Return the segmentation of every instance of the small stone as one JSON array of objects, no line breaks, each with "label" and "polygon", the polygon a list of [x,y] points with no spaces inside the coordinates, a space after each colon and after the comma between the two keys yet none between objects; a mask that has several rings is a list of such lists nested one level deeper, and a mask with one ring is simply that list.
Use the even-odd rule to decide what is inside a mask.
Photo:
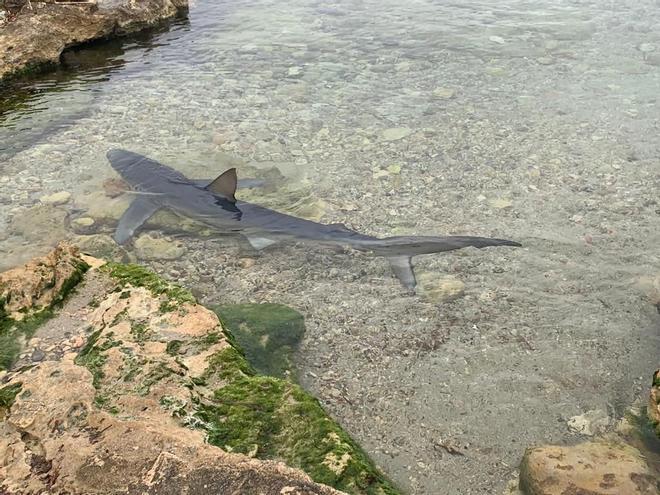
[{"label": "small stone", "polygon": [[49,195],[45,195],[40,198],[41,203],[49,205],[55,205],[53,206],[62,205],[68,203],[71,197],[71,193],[64,191],[59,192]]},{"label": "small stone", "polygon": [[38,362],[43,361],[45,357],[45,353],[40,349],[36,348],[33,352],[31,356],[31,361],[34,362]]},{"label": "small stone", "polygon": [[111,178],[103,181],[102,188],[104,189],[105,195],[111,198],[114,198],[124,193],[131,188],[129,186],[125,181],[117,178]]},{"label": "small stone", "polygon": [[241,258],[238,260],[238,264],[241,268],[245,269],[250,268],[256,264],[256,260],[253,258]]},{"label": "small stone", "polygon": [[89,233],[90,228],[95,224],[95,220],[90,217],[80,217],[82,218],[77,218],[71,221],[71,225],[74,230],[78,233]]},{"label": "small stone", "polygon": [[448,99],[452,98],[455,94],[455,90],[451,88],[443,87],[437,87],[433,92],[433,96],[440,99]]},{"label": "small stone", "polygon": [[153,237],[148,234],[143,234],[136,239],[134,243],[136,249],[136,253],[138,257],[144,260],[174,260],[180,258],[186,251],[184,247],[177,242],[172,241],[165,238]]},{"label": "small stone", "polygon": [[550,65],[554,63],[554,59],[552,57],[544,56],[545,57],[541,57],[537,58],[537,62],[542,65]]},{"label": "small stone", "polygon": [[81,336],[77,336],[70,341],[71,343],[71,347],[75,349],[75,348],[79,348],[83,346],[85,342],[85,339]]},{"label": "small stone", "polygon": [[82,217],[74,220],[71,222],[79,226],[84,227],[88,227],[92,226],[95,222],[93,218],[89,217]]},{"label": "small stone", "polygon": [[377,170],[375,170],[372,175],[374,179],[384,178],[385,177],[389,176],[389,172],[387,170],[379,169]]},{"label": "small stone", "polygon": [[387,170],[389,174],[396,175],[400,174],[401,170],[401,165],[397,164],[392,164],[387,167]]},{"label": "small stone", "polygon": [[500,67],[489,67],[487,68],[486,69],[486,73],[493,76],[502,76],[506,74],[506,72],[504,68]]},{"label": "small stone", "polygon": [[430,301],[436,303],[445,302],[453,300],[463,296],[465,288],[465,284],[460,280],[454,277],[448,276],[439,276],[434,273],[422,273],[417,276],[418,282],[418,288],[421,295]]},{"label": "small stone", "polygon": [[296,77],[300,76],[302,72],[302,68],[298,66],[293,66],[288,69],[288,76],[291,77]]},{"label": "small stone", "polygon": [[656,49],[655,45],[654,45],[650,43],[640,43],[642,44],[638,45],[638,50],[644,53],[649,53],[655,51]]},{"label": "small stone", "polygon": [[503,38],[499,36],[490,36],[489,39],[491,42],[499,44],[504,44],[505,42],[504,38]]},{"label": "small stone", "polygon": [[569,430],[576,433],[588,436],[593,436],[606,430],[611,425],[611,419],[603,410],[590,410],[582,415],[571,417],[567,422]]},{"label": "small stone", "polygon": [[391,127],[393,128],[383,130],[383,139],[386,141],[397,141],[404,138],[409,136],[412,134],[412,130],[407,127]]},{"label": "small stone", "polygon": [[490,203],[493,208],[500,209],[506,209],[512,207],[513,203],[510,199],[506,198],[497,198],[495,199],[490,201]]}]

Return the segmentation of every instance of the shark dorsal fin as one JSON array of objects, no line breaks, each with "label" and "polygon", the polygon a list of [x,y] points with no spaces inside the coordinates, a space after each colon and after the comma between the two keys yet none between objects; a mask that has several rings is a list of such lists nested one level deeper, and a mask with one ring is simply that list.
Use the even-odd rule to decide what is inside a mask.
[{"label": "shark dorsal fin", "polygon": [[235,194],[238,182],[237,177],[236,168],[230,168],[219,176],[209,184],[205,188],[214,193],[219,194],[234,202],[236,201]]}]

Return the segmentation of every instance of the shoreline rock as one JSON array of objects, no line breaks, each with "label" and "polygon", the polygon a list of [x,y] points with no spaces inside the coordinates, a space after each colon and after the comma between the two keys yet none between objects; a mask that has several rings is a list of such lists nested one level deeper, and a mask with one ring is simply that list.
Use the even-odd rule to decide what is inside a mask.
[{"label": "shoreline rock", "polygon": [[[39,327],[18,361],[0,379],[0,451],[8,454],[0,457],[0,492],[15,493],[210,493],[254,493],[328,495],[343,493],[394,495],[399,494],[357,444],[325,412],[316,399],[291,380],[258,374],[214,312],[196,303],[191,293],[139,266],[104,262],[87,256],[84,279],[68,297],[61,312],[54,313],[45,325]],[[254,308],[225,306],[215,309],[233,323],[254,319]],[[43,298],[28,295],[39,284],[27,284],[22,290],[15,284],[12,289],[41,309]],[[294,317],[280,308],[274,319],[280,326]],[[57,248],[79,258],[77,250],[65,246]],[[259,319],[274,308],[259,306]],[[36,269],[41,266],[37,259],[26,266]],[[30,357],[41,348],[38,363]],[[64,297],[54,289],[53,300]]]},{"label": "shoreline rock", "polygon": [[58,64],[62,53],[65,49],[96,40],[125,35],[154,26],[163,21],[171,18],[187,8],[188,0],[142,0],[138,2],[127,0],[99,0],[87,2],[67,3],[59,3],[32,0],[31,4],[23,7],[13,21],[0,26],[0,81],[31,71],[40,71],[46,67]]}]

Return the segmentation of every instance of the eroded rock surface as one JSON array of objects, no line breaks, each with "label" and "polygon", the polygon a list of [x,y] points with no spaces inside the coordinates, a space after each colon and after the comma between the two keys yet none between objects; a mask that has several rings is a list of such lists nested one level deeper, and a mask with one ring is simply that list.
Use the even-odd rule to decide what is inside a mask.
[{"label": "eroded rock surface", "polygon": [[550,446],[528,449],[521,464],[520,487],[526,495],[566,495],[570,494],[601,495],[657,495],[660,489],[657,477],[650,469],[639,451],[631,446],[622,444],[603,442],[590,442],[571,447]]},{"label": "eroded rock surface", "polygon": [[[292,382],[256,374],[224,329],[215,313],[197,304],[190,293],[137,266],[116,264],[102,266],[97,260],[87,258],[92,268],[61,311],[40,328],[28,344],[41,346],[23,353],[21,359],[29,359],[39,350],[39,359],[30,366],[17,366],[0,383],[0,493],[16,494],[41,493],[100,494],[241,493],[330,495],[342,493],[396,495],[396,491],[342,429],[324,413],[317,401]],[[68,251],[66,245],[46,258],[54,265]]]},{"label": "eroded rock surface", "polygon": [[33,259],[25,265],[0,274],[0,312],[16,320],[21,320],[30,312],[46,308],[63,299],[69,289],[79,282],[86,267],[85,263],[79,255],[78,249],[67,244],[63,243],[46,256]]},{"label": "eroded rock surface", "polygon": [[96,2],[62,3],[35,1],[22,7],[15,20],[0,27],[0,79],[19,71],[47,64],[57,64],[63,49],[89,41],[132,32],[154,25],[162,20],[175,16],[178,10],[187,6],[187,0],[142,0],[138,2],[130,0],[97,0]]}]

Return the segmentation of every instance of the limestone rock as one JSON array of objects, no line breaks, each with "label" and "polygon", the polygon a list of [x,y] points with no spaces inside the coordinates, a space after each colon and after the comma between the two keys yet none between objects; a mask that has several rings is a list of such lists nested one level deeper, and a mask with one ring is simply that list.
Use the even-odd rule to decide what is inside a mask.
[{"label": "limestone rock", "polygon": [[95,257],[107,260],[125,262],[129,261],[129,256],[125,249],[118,245],[109,235],[102,234],[96,235],[83,235],[73,238],[71,242],[79,248],[81,252],[88,254]]},{"label": "limestone rock", "polygon": [[527,495],[555,495],[578,494],[601,495],[658,495],[657,479],[645,462],[639,451],[628,445],[600,442],[590,442],[571,447],[549,446],[528,449],[523,458],[520,470],[520,489]]},{"label": "limestone rock", "polygon": [[[292,381],[257,374],[213,312],[196,303],[192,294],[137,265],[110,263],[86,273],[86,281],[59,312],[29,340],[45,350],[31,368],[20,367],[1,378],[0,404],[0,493],[68,493],[72,495],[118,493],[221,493],[334,495],[342,492],[317,483],[297,468],[304,468],[311,477],[356,493],[398,493],[337,423],[327,416],[317,401]],[[256,332],[258,320],[273,317],[280,333],[260,333],[259,344],[294,345],[287,332],[302,334],[302,315],[263,304],[257,309],[249,307],[250,331]],[[245,320],[245,307],[239,313],[224,311],[230,320]],[[77,354],[67,352],[76,341]],[[49,352],[57,346],[64,352]]]},{"label": "limestone rock", "polygon": [[94,406],[96,391],[90,371],[74,363],[71,355],[60,362],[45,362],[19,376],[22,388],[4,421],[0,423],[0,451],[7,453],[0,461],[0,475],[3,491],[10,493],[68,493],[77,494],[134,493],[156,494],[169,493],[234,493],[239,486],[242,493],[305,494],[333,495],[341,493],[313,482],[303,473],[277,462],[253,460],[241,455],[230,454],[205,443],[202,432],[180,427],[157,403],[151,407],[160,412],[160,417],[137,414],[112,415]]},{"label": "limestone rock", "polygon": [[40,8],[22,9],[15,21],[4,26],[0,34],[0,79],[19,71],[48,64],[59,63],[61,53],[65,48],[93,40],[133,32],[153,25],[163,19],[174,16],[180,8],[187,6],[187,0],[145,0],[138,2],[130,0],[99,0],[95,2],[65,3],[51,3],[41,4]]},{"label": "limestone rock", "polygon": [[439,303],[454,300],[464,295],[465,285],[461,280],[451,276],[444,276],[440,277],[433,273],[422,273],[417,276],[418,282],[418,289],[421,295],[433,302]]},{"label": "limestone rock", "polygon": [[25,265],[0,274],[0,313],[4,312],[16,320],[21,320],[30,312],[48,307],[61,300],[65,294],[79,281],[87,266],[81,258],[77,249],[65,243],[61,243],[56,249],[46,256],[33,259]]},{"label": "limestone rock", "polygon": [[180,258],[185,252],[185,248],[179,243],[164,238],[154,237],[147,234],[143,234],[138,237],[134,243],[137,255],[140,259],[149,260],[174,260]]},{"label": "limestone rock", "polygon": [[18,212],[11,220],[9,226],[9,233],[19,235],[27,240],[47,244],[51,242],[56,242],[66,237],[66,231],[65,224],[67,213],[63,209],[54,207],[51,205],[40,204]]},{"label": "limestone rock", "polygon": [[71,197],[71,193],[65,191],[61,191],[48,195],[42,196],[40,199],[41,203],[46,204],[52,205],[56,206],[65,204],[69,202]]},{"label": "limestone rock", "polygon": [[576,433],[588,436],[593,436],[606,431],[611,424],[611,420],[605,411],[597,409],[599,410],[590,410],[583,414],[572,417],[567,422],[569,430]]}]

